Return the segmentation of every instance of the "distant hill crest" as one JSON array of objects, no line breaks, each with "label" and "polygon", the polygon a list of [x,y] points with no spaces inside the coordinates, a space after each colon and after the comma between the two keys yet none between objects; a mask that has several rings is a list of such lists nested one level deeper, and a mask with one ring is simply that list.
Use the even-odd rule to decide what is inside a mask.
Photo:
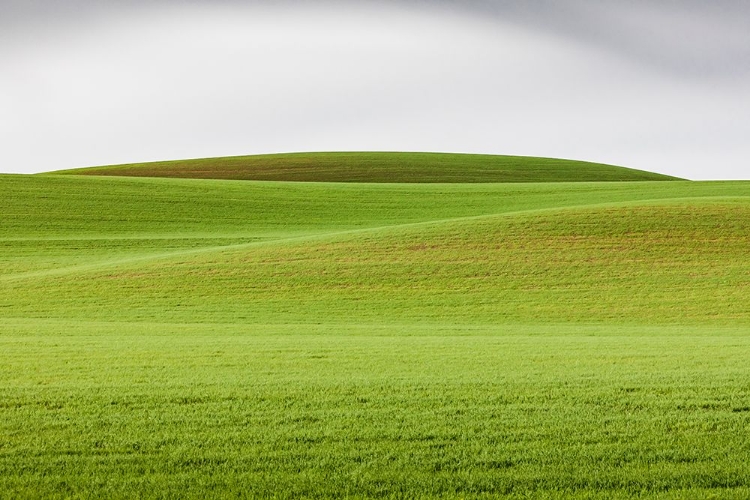
[{"label": "distant hill crest", "polygon": [[319,153],[289,153],[180,160],[105,166],[50,172],[54,174],[244,180],[320,182],[427,183],[489,183],[647,181],[680,180],[666,175],[605,164],[573,160],[536,157],[446,153],[350,152],[323,152]]}]

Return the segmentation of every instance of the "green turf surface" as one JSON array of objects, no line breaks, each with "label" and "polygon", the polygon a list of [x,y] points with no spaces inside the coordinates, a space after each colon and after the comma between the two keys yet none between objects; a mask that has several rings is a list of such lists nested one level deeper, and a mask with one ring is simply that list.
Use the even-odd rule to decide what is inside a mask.
[{"label": "green turf surface", "polygon": [[62,176],[0,176],[4,198],[0,220],[0,497],[350,497],[687,498],[747,498],[750,492],[750,182],[443,184],[298,183]]},{"label": "green turf surface", "polygon": [[84,175],[131,176],[251,180],[346,182],[469,183],[503,182],[634,181],[676,180],[669,176],[604,164],[548,158],[512,156],[440,153],[337,152],[324,153],[294,153],[196,159],[107,166],[61,171],[57,173]]}]

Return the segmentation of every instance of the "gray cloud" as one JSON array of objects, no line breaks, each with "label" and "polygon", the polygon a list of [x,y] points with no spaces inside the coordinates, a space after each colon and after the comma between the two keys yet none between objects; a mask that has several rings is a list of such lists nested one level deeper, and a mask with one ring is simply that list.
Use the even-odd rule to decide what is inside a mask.
[{"label": "gray cloud", "polygon": [[[394,7],[412,5],[422,9],[432,9],[437,6],[462,14],[522,24],[528,28],[570,39],[614,53],[636,64],[648,64],[655,70],[667,71],[683,77],[732,78],[750,73],[750,3],[740,0],[723,0],[707,2],[702,0],[538,0],[392,0],[387,3]],[[52,29],[65,24],[80,27],[119,12],[147,11],[155,8],[211,5],[232,8],[252,6],[258,8],[284,4],[291,8],[319,5],[335,5],[340,9],[367,4],[366,0],[344,2],[292,0],[277,2],[253,0],[68,0],[64,2],[45,0],[5,0],[0,6],[0,26],[8,37],[14,32]]]},{"label": "gray cloud", "polygon": [[471,0],[460,2],[445,0],[442,5],[521,23],[526,26],[611,52],[636,64],[649,65],[652,70],[669,72],[681,77],[701,77],[732,78],[750,73],[750,3],[739,1],[720,1],[684,0],[677,2],[665,0],[537,0],[533,1],[483,0]]}]

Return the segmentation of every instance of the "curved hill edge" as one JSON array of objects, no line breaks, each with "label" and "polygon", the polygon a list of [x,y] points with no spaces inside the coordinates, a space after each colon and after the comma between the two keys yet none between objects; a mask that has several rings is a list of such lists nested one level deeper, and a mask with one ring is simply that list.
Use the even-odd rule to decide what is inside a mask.
[{"label": "curved hill edge", "polygon": [[177,160],[92,167],[47,172],[47,174],[208,179],[313,182],[431,183],[520,183],[543,182],[601,182],[685,180],[672,176],[607,164],[575,160],[540,157],[457,153],[379,152],[317,152],[313,153],[286,153]]},{"label": "curved hill edge", "polygon": [[0,276],[0,283],[11,283],[35,278],[64,276],[79,273],[96,272],[107,269],[127,268],[134,265],[162,260],[166,261],[192,256],[233,252],[272,246],[296,245],[315,242],[320,243],[351,240],[360,237],[376,237],[380,233],[400,233],[408,235],[412,230],[423,228],[436,228],[443,226],[469,224],[482,221],[531,217],[544,217],[562,213],[593,212],[605,209],[620,208],[659,207],[689,203],[700,205],[712,205],[724,203],[747,203],[750,197],[732,196],[659,198],[624,202],[620,201],[522,210],[412,222],[362,228],[322,232],[315,234],[294,236],[225,245],[211,245],[203,247],[159,252],[118,259],[106,259],[102,261]]}]

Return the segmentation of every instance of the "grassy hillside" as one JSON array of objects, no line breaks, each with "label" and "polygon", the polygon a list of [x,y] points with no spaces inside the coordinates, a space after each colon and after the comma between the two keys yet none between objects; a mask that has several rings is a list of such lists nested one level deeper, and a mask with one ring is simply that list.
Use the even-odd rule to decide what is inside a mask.
[{"label": "grassy hillside", "polygon": [[3,215],[0,219],[1,275],[53,269],[58,273],[73,265],[95,265],[99,262],[114,263],[143,256],[154,256],[177,251],[265,241],[274,241],[418,223],[557,208],[690,197],[730,197],[743,193],[741,183],[622,183],[520,184],[496,185],[338,184],[171,180],[160,179],[6,175],[0,177],[0,187],[5,195]]},{"label": "grassy hillside", "polygon": [[742,498],[750,495],[750,300],[750,182],[447,184],[300,183],[64,176],[0,176],[5,201],[0,222],[0,497],[357,497],[674,498]]},{"label": "grassy hillside", "polygon": [[[110,259],[101,264],[25,274],[17,272],[4,277],[7,295],[0,305],[26,317],[56,317],[99,320],[235,323],[245,321],[260,323],[421,323],[496,324],[509,321],[544,323],[571,322],[634,324],[750,324],[750,301],[744,299],[749,285],[747,257],[750,204],[743,198],[714,201],[673,202],[669,204],[612,206],[448,221],[287,240],[255,242],[241,238],[220,238],[205,250],[197,246],[204,240],[191,238],[159,240],[164,254],[146,258]],[[106,242],[111,253],[133,245],[141,252],[155,252],[155,242]],[[90,244],[103,253],[100,241],[76,243],[77,253]],[[53,242],[57,254],[71,242]]]},{"label": "grassy hillside", "polygon": [[63,174],[121,176],[290,181],[408,183],[472,183],[495,182],[561,182],[584,181],[641,181],[674,180],[674,177],[610,165],[570,160],[513,156],[431,153],[337,152],[327,153],[298,153],[197,159],[96,167],[56,172]]}]

